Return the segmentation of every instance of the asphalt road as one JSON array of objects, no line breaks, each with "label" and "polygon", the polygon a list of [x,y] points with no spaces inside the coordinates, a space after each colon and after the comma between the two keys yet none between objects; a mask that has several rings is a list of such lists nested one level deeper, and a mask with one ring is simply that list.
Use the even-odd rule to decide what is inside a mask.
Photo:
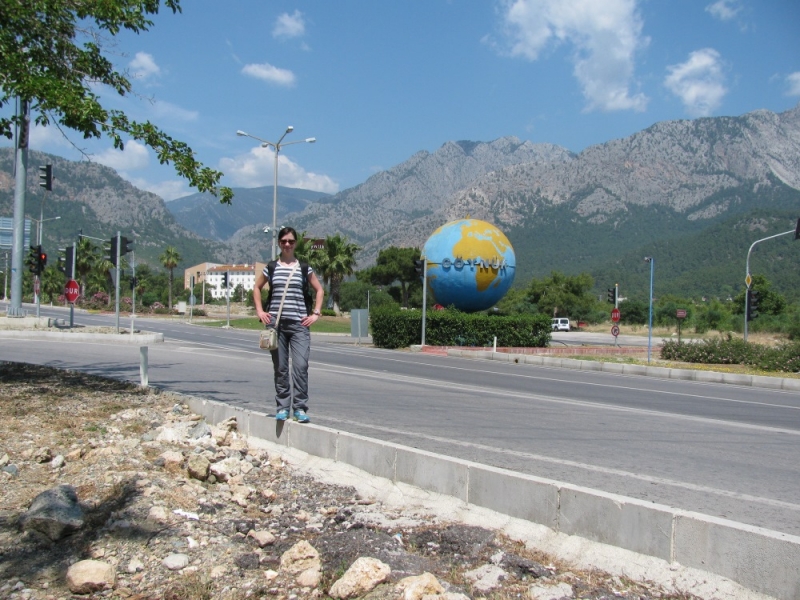
[{"label": "asphalt road", "polygon": [[[391,351],[354,345],[349,338],[313,335],[311,367],[311,415],[313,423],[448,455],[800,535],[800,394],[729,385],[686,382]],[[166,343],[149,346],[150,385],[269,412],[274,408],[270,357],[257,349],[257,332],[206,328],[174,321],[138,320],[141,329],[165,332]],[[0,359],[46,364],[139,381],[139,347],[110,344],[0,339]],[[76,324],[108,324],[108,317],[76,315]]]}]

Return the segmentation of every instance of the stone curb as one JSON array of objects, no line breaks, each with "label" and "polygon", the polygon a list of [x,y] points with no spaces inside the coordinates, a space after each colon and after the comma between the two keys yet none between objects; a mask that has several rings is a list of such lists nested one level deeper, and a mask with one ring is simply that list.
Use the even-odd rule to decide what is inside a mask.
[{"label": "stone curb", "polygon": [[163,333],[116,334],[88,333],[68,333],[48,331],[14,330],[0,330],[0,339],[44,339],[64,341],[84,342],[88,341],[115,344],[126,344],[142,346],[150,344],[165,342]]},{"label": "stone curb", "polygon": [[188,404],[192,412],[202,415],[211,425],[235,417],[240,433],[287,448],[350,465],[375,476],[454,498],[469,504],[545,526],[556,532],[582,538],[723,576],[751,590],[767,594],[780,600],[797,600],[800,596],[800,537],[715,517],[450,457],[312,424],[277,422],[268,414],[193,396],[175,394]]},{"label": "stone curb", "polygon": [[533,355],[501,353],[488,350],[482,351],[447,349],[447,356],[482,359],[580,370],[587,370],[628,375],[636,375],[710,383],[719,383],[800,392],[800,379],[715,372],[710,371],[672,368],[652,366],[561,358]]}]

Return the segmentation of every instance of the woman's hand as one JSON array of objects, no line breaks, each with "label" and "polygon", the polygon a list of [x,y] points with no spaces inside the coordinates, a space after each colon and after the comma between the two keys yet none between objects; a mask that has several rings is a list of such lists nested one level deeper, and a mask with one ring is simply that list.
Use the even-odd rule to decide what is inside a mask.
[{"label": "woman's hand", "polygon": [[304,318],[301,322],[302,326],[309,327],[319,319],[319,315],[313,313]]},{"label": "woman's hand", "polygon": [[271,321],[271,315],[268,313],[263,311],[259,311],[261,312],[258,312],[258,317],[261,322],[266,325],[269,325]]}]

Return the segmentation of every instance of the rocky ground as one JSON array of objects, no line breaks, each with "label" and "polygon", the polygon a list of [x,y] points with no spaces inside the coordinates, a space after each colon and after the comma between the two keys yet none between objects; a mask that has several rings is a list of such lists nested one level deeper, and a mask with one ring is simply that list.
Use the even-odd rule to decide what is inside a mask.
[{"label": "rocky ground", "polygon": [[180,403],[179,397],[88,375],[14,363],[0,364],[0,599],[123,598],[141,600],[356,598],[418,600],[503,599],[672,599],[717,598],[674,591],[675,587],[622,577],[567,564],[488,528],[447,521],[413,507],[391,506],[351,487],[335,485],[301,471],[276,452],[238,436],[235,420],[211,427]]}]

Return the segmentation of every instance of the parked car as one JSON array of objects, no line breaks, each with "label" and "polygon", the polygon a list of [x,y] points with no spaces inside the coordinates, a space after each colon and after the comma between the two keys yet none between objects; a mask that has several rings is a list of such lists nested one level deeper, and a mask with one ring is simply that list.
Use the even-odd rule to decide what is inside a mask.
[{"label": "parked car", "polygon": [[571,329],[570,322],[568,318],[552,318],[552,331],[564,331],[569,332]]}]

